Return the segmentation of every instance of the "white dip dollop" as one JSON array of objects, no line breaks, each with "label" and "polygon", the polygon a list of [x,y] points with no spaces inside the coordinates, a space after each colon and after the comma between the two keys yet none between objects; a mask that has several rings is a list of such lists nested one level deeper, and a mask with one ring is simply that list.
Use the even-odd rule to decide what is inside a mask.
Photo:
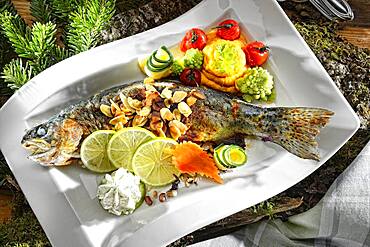
[{"label": "white dip dollop", "polygon": [[140,201],[141,197],[140,184],[140,178],[136,176],[124,168],[120,168],[114,172],[110,175],[106,174],[102,182],[98,187],[97,196],[103,208],[107,210],[111,213],[116,215],[120,215],[122,214],[126,215],[130,214],[135,210],[136,204]]}]

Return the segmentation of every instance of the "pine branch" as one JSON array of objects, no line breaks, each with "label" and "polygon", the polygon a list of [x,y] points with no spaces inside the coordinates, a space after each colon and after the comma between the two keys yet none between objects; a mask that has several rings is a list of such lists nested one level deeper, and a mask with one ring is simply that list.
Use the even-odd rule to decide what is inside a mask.
[{"label": "pine branch", "polygon": [[7,10],[3,11],[5,12],[0,13],[0,21],[3,33],[9,40],[13,47],[15,51],[18,55],[23,57],[27,57],[28,53],[27,46],[28,48],[29,41],[31,37],[30,31],[22,19],[17,15],[12,14]]},{"label": "pine branch", "polygon": [[70,13],[83,1],[79,0],[50,0],[50,3],[52,7],[53,11],[53,13],[52,14],[55,19],[59,20],[59,22],[67,22],[69,18]]},{"label": "pine branch", "polygon": [[30,8],[32,16],[35,17],[35,18],[37,22],[46,23],[52,21],[54,21],[54,18],[52,16],[52,8],[49,0],[31,0],[31,3]]},{"label": "pine branch", "polygon": [[72,52],[76,54],[87,50],[97,45],[99,41],[101,32],[108,24],[114,13],[115,7],[115,0],[92,0],[90,1],[85,1],[82,5],[78,6],[76,11],[72,12],[70,16],[70,24],[68,28],[67,39],[68,46]]},{"label": "pine branch", "polygon": [[32,68],[27,62],[23,63],[22,59],[13,59],[11,62],[4,67],[3,72],[2,79],[3,77],[4,81],[9,83],[8,85],[11,89],[16,90],[18,89],[31,79],[33,74],[32,69]]}]

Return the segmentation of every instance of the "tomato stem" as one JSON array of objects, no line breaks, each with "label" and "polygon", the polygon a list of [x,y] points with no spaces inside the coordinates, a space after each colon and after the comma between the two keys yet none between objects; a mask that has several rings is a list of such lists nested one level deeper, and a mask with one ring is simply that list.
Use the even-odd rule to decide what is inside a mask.
[{"label": "tomato stem", "polygon": [[214,27],[214,29],[219,29],[224,28],[229,29],[233,27],[235,25],[230,23],[228,24],[226,24],[219,26]]},{"label": "tomato stem", "polygon": [[194,43],[197,41],[198,37],[197,33],[194,31],[192,31],[192,33],[191,42]]}]

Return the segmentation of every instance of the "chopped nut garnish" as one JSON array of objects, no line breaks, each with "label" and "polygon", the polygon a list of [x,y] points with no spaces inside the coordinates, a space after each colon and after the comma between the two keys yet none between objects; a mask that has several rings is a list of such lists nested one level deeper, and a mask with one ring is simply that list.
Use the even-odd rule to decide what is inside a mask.
[{"label": "chopped nut garnish", "polygon": [[181,114],[182,114],[186,117],[189,117],[192,112],[191,108],[184,102],[181,102],[178,104],[178,108]]},{"label": "chopped nut garnish", "polygon": [[167,198],[165,193],[160,193],[159,197],[159,201],[162,202],[168,201],[167,200]]},{"label": "chopped nut garnish", "polygon": [[100,104],[100,110],[105,116],[109,117],[113,117],[113,116],[111,112],[111,107],[107,105],[102,104],[101,106]]},{"label": "chopped nut garnish", "polygon": [[143,116],[136,115],[133,120],[132,122],[132,126],[134,127],[139,126],[144,126],[148,119],[147,117],[143,117]]},{"label": "chopped nut garnish", "polygon": [[174,116],[168,108],[162,108],[160,111],[161,118],[164,120],[169,121],[173,120],[174,118]]},{"label": "chopped nut garnish", "polygon": [[176,120],[180,121],[181,119],[181,114],[179,110],[178,109],[174,109],[173,112],[173,114]]},{"label": "chopped nut garnish", "polygon": [[124,124],[122,122],[118,122],[115,126],[115,130],[117,131],[124,128]]},{"label": "chopped nut garnish", "polygon": [[172,95],[172,91],[166,87],[166,88],[163,89],[160,95],[161,97],[167,99],[171,99]]},{"label": "chopped nut garnish", "polygon": [[187,95],[187,92],[181,91],[178,91],[174,92],[174,93],[172,97],[173,102],[175,103],[179,103],[184,100]]},{"label": "chopped nut garnish", "polygon": [[130,97],[129,98],[128,96],[127,101],[130,107],[136,110],[141,110],[142,106],[143,108],[143,103],[140,101],[136,99],[134,99]]},{"label": "chopped nut garnish", "polygon": [[147,205],[150,206],[153,204],[153,201],[150,196],[145,196],[144,199]]},{"label": "chopped nut garnish", "polygon": [[204,94],[195,89],[194,89],[189,93],[199,99],[204,99],[206,98]]},{"label": "chopped nut garnish", "polygon": [[115,125],[119,122],[122,122],[122,124],[126,124],[127,122],[127,120],[125,116],[124,115],[120,115],[120,116],[115,117],[110,120],[109,123],[113,125]]},{"label": "chopped nut garnish", "polygon": [[170,108],[172,104],[173,104],[172,99],[166,99],[165,98],[164,103],[167,108]]},{"label": "chopped nut garnish", "polygon": [[196,97],[191,96],[186,99],[186,103],[190,106],[194,105],[196,103],[197,99]]},{"label": "chopped nut garnish", "polygon": [[138,116],[139,115],[143,117],[148,117],[151,111],[151,107],[149,106],[145,106],[138,112]]}]

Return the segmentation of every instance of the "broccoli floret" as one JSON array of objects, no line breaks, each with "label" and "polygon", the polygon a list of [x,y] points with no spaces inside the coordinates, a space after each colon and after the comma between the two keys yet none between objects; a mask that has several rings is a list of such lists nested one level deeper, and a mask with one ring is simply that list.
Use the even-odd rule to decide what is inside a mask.
[{"label": "broccoli floret", "polygon": [[183,71],[185,67],[184,66],[184,62],[183,58],[178,59],[174,60],[172,65],[171,67],[172,75],[176,76],[180,75],[182,71]]},{"label": "broccoli floret", "polygon": [[199,69],[203,68],[202,67],[204,55],[203,55],[202,51],[192,48],[188,50],[187,50],[183,58],[184,62],[184,66],[188,68],[195,69],[193,68]]},{"label": "broccoli floret", "polygon": [[236,84],[239,90],[244,94],[243,99],[248,102],[252,102],[254,100],[268,101],[270,95],[272,94],[274,85],[273,76],[266,70],[261,67],[255,67],[253,68],[249,68],[245,74],[242,78],[236,80]]}]

